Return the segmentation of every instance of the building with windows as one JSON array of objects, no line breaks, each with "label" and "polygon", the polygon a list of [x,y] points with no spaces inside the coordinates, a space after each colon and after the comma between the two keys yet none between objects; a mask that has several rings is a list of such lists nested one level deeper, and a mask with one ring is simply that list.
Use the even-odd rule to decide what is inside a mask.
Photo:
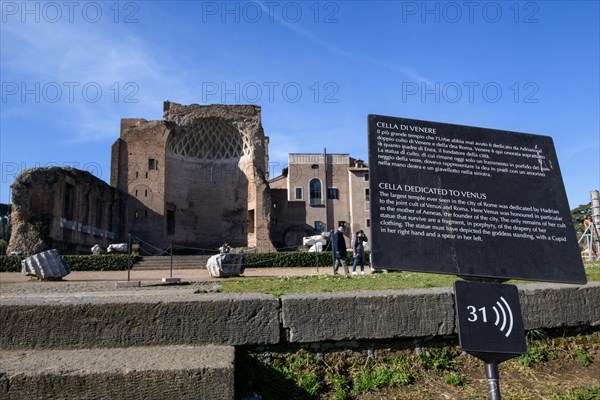
[{"label": "building with windows", "polygon": [[323,154],[288,154],[288,167],[283,170],[282,175],[269,180],[271,191],[271,239],[277,248],[295,247],[302,244],[302,237],[314,235],[321,232],[334,230],[343,225],[349,242],[352,234],[361,229],[370,237],[370,207],[369,174],[368,166],[361,160],[355,159],[346,154]]}]

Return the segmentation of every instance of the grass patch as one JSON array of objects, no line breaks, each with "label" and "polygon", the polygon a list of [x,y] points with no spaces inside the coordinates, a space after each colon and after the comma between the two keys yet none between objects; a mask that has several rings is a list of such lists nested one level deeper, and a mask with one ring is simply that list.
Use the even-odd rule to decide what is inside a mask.
[{"label": "grass patch", "polygon": [[[489,398],[483,363],[472,356],[462,355],[460,349],[449,341],[436,341],[428,340],[416,346],[420,351],[415,351],[415,343],[398,343],[389,347],[351,350],[330,349],[319,354],[303,349],[290,353],[268,353],[267,357],[249,351],[246,361],[239,369],[247,376],[241,376],[239,381],[247,385],[240,393],[242,399],[288,399],[365,400],[382,399],[415,400],[441,399],[440,393],[444,393],[448,399],[461,400],[477,400]],[[500,367],[503,398],[517,400],[585,400],[600,399],[600,388],[594,367],[584,367],[573,350],[586,348],[586,354],[592,361],[600,353],[600,332],[596,330],[590,333],[569,337],[557,332],[550,335],[540,331],[529,334],[528,341],[533,344],[546,347],[543,351],[555,354],[542,363],[534,363],[526,368],[518,361],[502,363]]]},{"label": "grass patch", "polygon": [[[360,275],[323,275],[301,276],[271,277],[252,277],[228,278],[222,281],[222,292],[235,293],[255,292],[272,294],[278,296],[291,293],[326,292],[389,290],[395,290],[440,287],[451,287],[458,278],[452,275],[395,271],[387,273]],[[586,265],[586,273],[589,281],[600,281],[600,267],[595,267],[595,262],[593,266]],[[518,283],[531,283],[519,281]]]},{"label": "grass patch", "polygon": [[595,400],[600,399],[600,386],[592,386],[592,387],[581,389],[577,389],[571,390],[565,395],[557,396],[553,397],[553,400]]},{"label": "grass patch", "polygon": [[278,296],[290,293],[325,292],[332,292],[399,289],[442,287],[451,287],[456,277],[448,275],[400,272],[393,273],[351,276],[347,275],[324,275],[302,276],[270,277],[255,277],[229,278],[222,282],[222,291],[231,293],[248,292],[268,293]]},{"label": "grass patch", "polygon": [[575,349],[574,354],[577,358],[579,362],[582,366],[587,367],[592,363],[591,359],[585,350],[581,349]]}]

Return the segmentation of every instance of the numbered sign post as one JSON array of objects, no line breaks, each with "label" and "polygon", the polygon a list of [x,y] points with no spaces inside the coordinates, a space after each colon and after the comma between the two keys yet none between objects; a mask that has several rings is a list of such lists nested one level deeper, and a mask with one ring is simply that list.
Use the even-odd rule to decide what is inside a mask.
[{"label": "numbered sign post", "polygon": [[548,136],[378,115],[368,115],[372,264],[375,268],[449,274],[472,280],[455,284],[456,308],[458,316],[460,344],[463,350],[485,361],[492,400],[500,400],[498,384],[498,364],[527,351],[517,288],[511,285],[484,282],[497,282],[515,279],[578,284],[585,284],[587,280],[576,236],[571,224],[571,215],[552,138]]},{"label": "numbered sign post", "polygon": [[454,285],[460,345],[463,350],[485,362],[490,395],[492,400],[500,400],[498,367],[499,363],[527,352],[524,328],[517,287],[513,285],[494,283],[466,281],[456,281]]},{"label": "numbered sign post", "polygon": [[519,279],[554,282],[585,284],[586,278],[552,139],[546,136],[375,115],[369,115],[369,153],[372,261],[377,268],[439,273],[489,279]]}]

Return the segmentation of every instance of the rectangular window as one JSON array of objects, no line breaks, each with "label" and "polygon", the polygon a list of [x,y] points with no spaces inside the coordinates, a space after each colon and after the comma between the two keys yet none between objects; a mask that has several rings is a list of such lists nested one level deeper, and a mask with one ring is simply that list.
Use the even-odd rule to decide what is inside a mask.
[{"label": "rectangular window", "polygon": [[309,183],[309,187],[310,205],[313,206],[319,206],[323,205],[322,188],[320,179],[313,178]]},{"label": "rectangular window", "polygon": [[370,172],[365,172],[363,176],[364,177],[364,181],[367,182],[368,182],[370,178],[369,173]]},{"label": "rectangular window", "polygon": [[248,226],[248,233],[250,234],[255,232],[255,211],[253,210],[248,210],[248,222],[247,220]]},{"label": "rectangular window", "polygon": [[67,220],[74,220],[75,192],[75,188],[72,184],[67,183],[65,187],[64,199],[63,208],[63,217]]},{"label": "rectangular window", "polygon": [[366,219],[366,225],[364,225],[368,228],[372,227],[371,226],[371,221],[370,219]]},{"label": "rectangular window", "polygon": [[327,189],[327,198],[330,199],[339,199],[339,192],[338,188],[332,187],[331,187]]},{"label": "rectangular window", "polygon": [[315,231],[319,233],[322,232],[322,221],[315,221],[314,223],[314,227]]},{"label": "rectangular window", "polygon": [[166,220],[167,226],[167,234],[171,235],[175,234],[175,210],[167,210],[167,216]]},{"label": "rectangular window", "polygon": [[158,162],[157,160],[153,158],[149,158],[148,161],[148,170],[157,170],[158,168]]},{"label": "rectangular window", "polygon": [[370,190],[369,188],[365,188],[365,201],[370,201]]},{"label": "rectangular window", "polygon": [[303,198],[303,191],[301,187],[296,187],[295,190],[295,200],[302,200]]},{"label": "rectangular window", "polygon": [[96,206],[95,225],[98,228],[102,228],[103,212],[103,204],[101,200],[97,198],[96,202]]}]

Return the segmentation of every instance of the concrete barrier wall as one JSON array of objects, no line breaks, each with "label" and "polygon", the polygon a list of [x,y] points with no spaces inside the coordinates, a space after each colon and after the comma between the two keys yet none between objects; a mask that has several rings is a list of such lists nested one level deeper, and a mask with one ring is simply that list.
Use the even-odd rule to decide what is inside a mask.
[{"label": "concrete barrier wall", "polygon": [[188,292],[162,290],[154,292],[146,291],[122,293],[108,292],[62,294],[58,295],[0,296],[0,349],[33,349],[52,348],[56,349],[172,345],[191,345],[214,344],[222,345],[271,344],[280,341],[279,302],[273,295],[257,294],[196,294]]},{"label": "concrete barrier wall", "polygon": [[[367,292],[322,293],[286,295],[278,299],[271,295],[255,294],[197,294],[163,290],[155,292],[143,291],[124,294],[107,293],[19,296],[0,296],[0,349],[16,349],[120,347],[158,345],[249,345],[320,342],[354,340],[369,340],[448,335],[456,332],[453,289],[448,288]],[[591,283],[584,286],[545,284],[529,284],[520,286],[520,291],[525,329],[544,328],[600,326],[600,283]]]},{"label": "concrete barrier wall", "polygon": [[575,327],[600,326],[600,282],[594,282],[583,286],[575,285],[543,284],[531,284],[519,286],[520,299],[525,329],[545,328],[546,329],[566,327]]},{"label": "concrete barrier wall", "polygon": [[453,295],[450,289],[435,288],[426,290],[411,290],[364,292],[319,293],[282,296],[282,323],[287,332],[287,337],[290,342],[311,342],[380,339],[390,339],[402,337],[416,337],[452,334],[454,329],[454,304]]},{"label": "concrete barrier wall", "polygon": [[[28,400],[34,398],[108,398],[161,400],[175,397],[183,399],[234,399],[235,345],[257,345],[391,339],[455,334],[456,330],[453,289],[437,289],[367,292],[321,293],[282,296],[281,300],[273,296],[260,294],[198,294],[173,290],[25,295],[0,295],[0,398],[10,400]],[[520,292],[525,328],[591,327],[600,326],[600,282],[582,286],[538,284],[522,285]]]},{"label": "concrete barrier wall", "polygon": [[[445,335],[457,333],[457,324],[454,306],[453,288],[434,288],[435,289],[366,292],[320,293],[282,296],[282,323],[289,341],[298,343],[349,340],[387,339]],[[525,329],[600,326],[600,283],[596,282],[584,286],[549,284],[527,284],[519,286],[519,292]]]},{"label": "concrete barrier wall", "polygon": [[137,347],[112,349],[4,351],[0,353],[0,398],[8,400],[57,399],[102,399],[143,400],[187,399],[192,400],[233,399],[235,382],[234,356],[235,348],[230,346],[165,346],[161,347]]}]

